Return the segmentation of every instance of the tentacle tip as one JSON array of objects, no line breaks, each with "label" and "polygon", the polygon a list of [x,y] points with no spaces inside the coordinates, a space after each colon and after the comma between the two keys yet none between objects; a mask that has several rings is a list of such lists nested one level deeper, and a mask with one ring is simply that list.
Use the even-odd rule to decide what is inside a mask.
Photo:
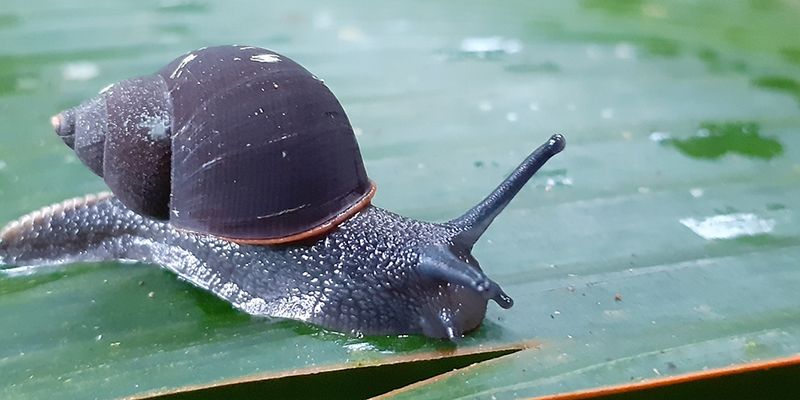
[{"label": "tentacle tip", "polygon": [[560,152],[565,149],[566,143],[566,139],[561,133],[552,135],[548,142],[548,146],[552,149],[554,155],[555,154]]},{"label": "tentacle tip", "polygon": [[505,309],[508,309],[512,307],[514,303],[513,299],[505,293],[503,291],[499,291],[493,298],[494,301],[501,307]]}]

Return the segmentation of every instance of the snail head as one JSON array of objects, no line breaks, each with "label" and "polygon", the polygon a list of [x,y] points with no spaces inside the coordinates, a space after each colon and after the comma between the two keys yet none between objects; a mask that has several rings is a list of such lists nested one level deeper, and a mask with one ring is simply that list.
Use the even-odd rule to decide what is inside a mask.
[{"label": "snail head", "polygon": [[532,176],[553,156],[565,148],[565,138],[558,133],[535,150],[486,198],[462,216],[449,222],[448,225],[455,227],[457,232],[448,243],[426,245],[421,249],[418,268],[421,275],[445,285],[456,286],[445,295],[436,297],[435,304],[429,305],[427,316],[422,322],[423,331],[430,336],[455,338],[461,336],[463,332],[477,327],[483,319],[488,300],[492,300],[505,309],[512,307],[513,301],[498,284],[489,278],[482,270],[478,262],[471,254],[473,246],[490,225]]}]

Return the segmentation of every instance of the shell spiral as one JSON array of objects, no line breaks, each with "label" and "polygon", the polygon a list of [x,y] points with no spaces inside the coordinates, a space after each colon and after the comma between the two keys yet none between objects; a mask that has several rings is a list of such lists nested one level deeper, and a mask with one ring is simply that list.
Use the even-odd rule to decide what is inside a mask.
[{"label": "shell spiral", "polygon": [[168,219],[178,229],[210,234],[244,243],[280,243],[298,240],[321,233],[333,227],[369,203],[375,188],[367,176],[353,130],[341,105],[324,83],[300,65],[286,57],[265,49],[247,46],[222,46],[202,49],[180,56],[153,75],[131,79],[112,85],[92,99],[53,118],[56,131],[87,166],[103,178],[121,202],[139,214],[158,219]]}]

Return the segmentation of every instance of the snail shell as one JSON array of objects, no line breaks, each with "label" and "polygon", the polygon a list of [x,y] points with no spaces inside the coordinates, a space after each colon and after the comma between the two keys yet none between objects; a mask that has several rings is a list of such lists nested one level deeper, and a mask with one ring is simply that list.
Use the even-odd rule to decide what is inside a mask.
[{"label": "snail shell", "polygon": [[53,118],[55,130],[90,169],[102,177],[122,203],[139,214],[157,219],[167,219],[178,229],[214,235],[242,243],[274,244],[300,240],[326,232],[367,205],[375,193],[375,185],[368,179],[352,127],[341,105],[324,83],[297,63],[284,56],[264,49],[247,46],[220,46],[201,49],[179,57],[153,75],[126,80],[111,86],[94,98]]}]

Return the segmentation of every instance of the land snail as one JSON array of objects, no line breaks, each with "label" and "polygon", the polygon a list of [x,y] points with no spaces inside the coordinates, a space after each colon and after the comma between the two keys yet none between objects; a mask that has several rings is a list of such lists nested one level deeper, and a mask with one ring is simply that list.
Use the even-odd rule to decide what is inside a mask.
[{"label": "land snail", "polygon": [[370,204],[377,186],[368,178],[352,128],[340,103],[321,80],[287,57],[262,48],[246,46],[221,46],[201,49],[179,57],[153,75],[126,80],[104,89],[98,96],[51,119],[56,132],[84,164],[103,178],[113,193],[86,196],[49,206],[13,221],[0,232],[0,264],[31,267],[82,261],[133,260],[161,265],[183,279],[218,296],[249,314],[306,321],[331,330],[367,335],[421,334],[432,337],[456,339],[481,325],[490,299],[506,309],[514,303],[498,284],[487,277],[471,253],[474,244],[501,211],[545,162],[564,148],[565,138],[556,134],[531,153],[489,196],[460,217],[444,223],[418,222]]}]

